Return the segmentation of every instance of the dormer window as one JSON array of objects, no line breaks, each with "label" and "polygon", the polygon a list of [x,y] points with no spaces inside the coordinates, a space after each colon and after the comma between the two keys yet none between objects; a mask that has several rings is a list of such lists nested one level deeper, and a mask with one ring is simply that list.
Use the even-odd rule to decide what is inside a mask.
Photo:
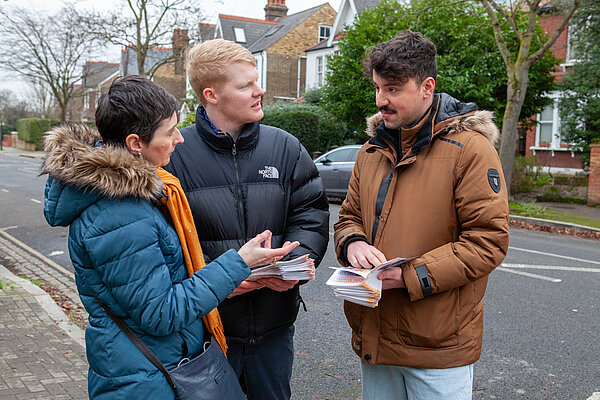
[{"label": "dormer window", "polygon": [[330,36],[331,32],[331,26],[321,25],[319,25],[319,37],[318,41],[320,42],[325,39],[326,39]]},{"label": "dormer window", "polygon": [[245,32],[243,28],[234,27],[234,32],[235,42],[240,43],[246,43],[246,39]]}]

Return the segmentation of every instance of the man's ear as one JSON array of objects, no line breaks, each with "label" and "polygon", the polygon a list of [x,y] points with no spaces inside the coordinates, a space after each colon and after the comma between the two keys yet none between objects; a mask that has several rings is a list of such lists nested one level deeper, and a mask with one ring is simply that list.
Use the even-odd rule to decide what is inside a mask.
[{"label": "man's ear", "polygon": [[211,104],[217,104],[218,102],[218,95],[217,97],[216,89],[212,87],[208,87],[204,89],[203,88],[202,94],[206,101]]},{"label": "man's ear", "polygon": [[421,87],[421,89],[423,93],[423,98],[428,99],[432,97],[434,92],[436,82],[435,82],[434,78],[430,77],[428,77],[422,82]]},{"label": "man's ear", "polygon": [[143,149],[142,142],[140,138],[137,134],[130,134],[125,138],[125,143],[130,152],[135,155],[141,155],[142,149]]}]

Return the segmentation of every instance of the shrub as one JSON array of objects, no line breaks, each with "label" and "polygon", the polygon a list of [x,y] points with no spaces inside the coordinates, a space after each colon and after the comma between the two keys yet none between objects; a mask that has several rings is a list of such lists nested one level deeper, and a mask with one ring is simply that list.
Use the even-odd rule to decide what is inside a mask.
[{"label": "shrub", "polygon": [[347,129],[345,124],[336,120],[334,116],[326,112],[318,106],[306,104],[286,104],[283,103],[266,106],[264,110],[265,115],[261,123],[274,126],[282,129],[297,137],[310,154],[317,151],[326,152],[330,147],[342,145],[348,135]]},{"label": "shrub", "polygon": [[26,118],[17,120],[17,130],[19,139],[30,143],[35,143],[35,150],[42,150],[43,146],[43,136],[50,128],[61,123],[62,122],[52,119]]},{"label": "shrub", "polygon": [[516,192],[523,192],[531,190],[544,180],[540,175],[542,171],[542,166],[538,165],[534,157],[526,157],[520,156],[515,159],[513,168],[512,181],[512,186],[511,191]]}]

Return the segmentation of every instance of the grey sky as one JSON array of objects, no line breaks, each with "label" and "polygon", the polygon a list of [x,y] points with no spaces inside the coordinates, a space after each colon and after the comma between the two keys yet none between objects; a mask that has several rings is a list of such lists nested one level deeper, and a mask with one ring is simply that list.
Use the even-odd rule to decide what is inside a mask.
[{"label": "grey sky", "polygon": [[[206,4],[207,12],[207,22],[214,23],[219,13],[260,19],[264,19],[264,8],[268,0],[202,0]],[[12,2],[22,7],[43,12],[52,12],[58,10],[65,1],[60,0],[9,0],[6,2]],[[288,8],[288,14],[292,14],[327,2],[338,12],[341,0],[286,0],[286,5]],[[24,83],[20,82],[18,77],[5,75],[7,74],[0,70],[0,89],[8,89],[12,90],[21,97],[26,95],[27,89]],[[100,11],[107,10],[125,0],[70,0],[74,3],[83,8],[92,8]],[[108,52],[103,55],[106,57],[93,57],[94,60],[114,62],[118,62],[119,52],[117,48],[115,51]]]}]

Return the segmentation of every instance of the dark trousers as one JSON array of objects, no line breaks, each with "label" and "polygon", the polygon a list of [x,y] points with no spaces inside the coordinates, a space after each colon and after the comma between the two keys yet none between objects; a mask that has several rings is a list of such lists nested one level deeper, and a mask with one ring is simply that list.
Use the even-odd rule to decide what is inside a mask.
[{"label": "dark trousers", "polygon": [[280,330],[266,336],[254,344],[248,344],[228,342],[227,358],[237,375],[241,386],[249,400],[280,400],[291,399],[291,389],[290,384],[294,352],[293,345],[294,325],[287,328]]}]

